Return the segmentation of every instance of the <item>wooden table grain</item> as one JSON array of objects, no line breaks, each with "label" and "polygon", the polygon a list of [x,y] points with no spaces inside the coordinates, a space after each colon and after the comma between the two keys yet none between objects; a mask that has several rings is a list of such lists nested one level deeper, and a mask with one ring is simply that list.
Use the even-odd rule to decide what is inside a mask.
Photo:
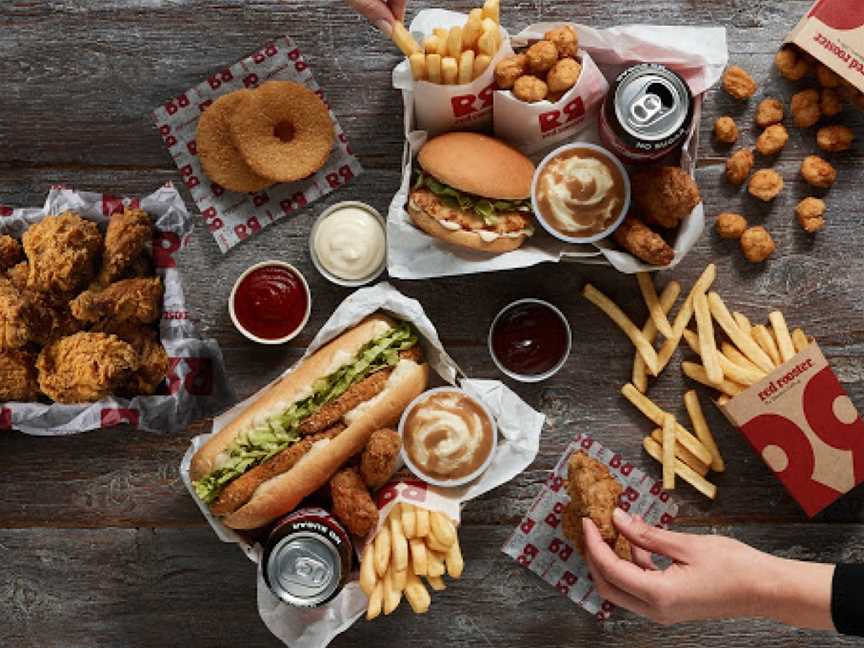
[{"label": "wooden table grain", "polygon": [[[305,248],[313,215],[336,201],[359,198],[384,211],[397,186],[401,144],[401,99],[389,84],[398,53],[343,3],[325,0],[10,0],[0,5],[0,204],[38,206],[53,182],[117,194],[142,194],[179,177],[149,118],[150,109],[279,35],[289,34],[299,42],[367,170],[347,187],[222,256],[201,221],[180,264],[192,314],[205,333],[218,339],[239,398],[258,389],[293,361],[348,291],[328,285],[313,269]],[[177,466],[190,437],[208,428],[205,420],[180,434],[148,434],[121,427],[58,439],[0,432],[0,644],[13,647],[168,646],[280,646],[257,617],[254,569],[240,551],[215,539],[179,480]],[[590,433],[647,471],[658,472],[639,443],[650,427],[617,393],[630,372],[630,345],[578,292],[588,278],[639,319],[646,317],[635,282],[610,270],[570,265],[545,265],[531,269],[435,281],[395,282],[399,289],[422,302],[456,361],[473,377],[499,378],[484,347],[485,332],[496,310],[512,299],[532,295],[549,299],[563,309],[577,330],[574,352],[561,374],[541,385],[512,387],[549,416],[536,462],[514,481],[469,505],[464,517],[465,578],[435,598],[430,614],[417,618],[404,606],[392,617],[356,626],[335,640],[333,646],[613,646],[786,646],[853,645],[852,641],[757,621],[727,621],[659,627],[621,611],[601,625],[501,553],[500,548],[575,431]],[[741,210],[770,229],[779,245],[775,257],[762,267],[747,264],[732,244],[718,239],[709,229],[681,267],[662,276],[689,285],[710,260],[719,266],[718,288],[728,301],[760,320],[775,305],[817,338],[858,408],[864,410],[864,230],[860,183],[864,166],[860,141],[853,152],[833,156],[841,175],[828,196],[828,227],[814,239],[801,233],[791,210],[807,190],[796,177],[801,158],[815,150],[814,131],[794,131],[777,164],[788,185],[774,205],[759,207],[743,193],[730,190],[721,178],[724,151],[712,145],[711,124],[721,113],[739,117],[744,142],[752,143],[754,101],[740,105],[713,88],[706,100],[698,178],[710,220],[720,210]],[[676,491],[680,528],[699,533],[724,533],[778,554],[810,560],[864,562],[864,491],[859,488],[810,522],[738,434],[711,407],[708,415],[728,463],[714,503],[684,485]],[[732,60],[754,72],[762,94],[789,98],[790,90],[769,65],[779,42],[809,6],[810,0],[654,0],[639,2],[521,0],[504,2],[504,24],[517,28],[536,21],[567,19],[603,27],[636,22],[726,26]],[[245,267],[267,257],[291,261],[307,273],[314,296],[313,315],[303,335],[288,346],[272,349],[252,346],[232,329],[225,305],[232,282]],[[652,397],[680,414],[685,381],[673,368],[652,389]],[[841,117],[864,139],[863,117],[849,111]],[[443,4],[464,11],[474,3],[459,0]],[[410,2],[410,12],[433,3]]]}]

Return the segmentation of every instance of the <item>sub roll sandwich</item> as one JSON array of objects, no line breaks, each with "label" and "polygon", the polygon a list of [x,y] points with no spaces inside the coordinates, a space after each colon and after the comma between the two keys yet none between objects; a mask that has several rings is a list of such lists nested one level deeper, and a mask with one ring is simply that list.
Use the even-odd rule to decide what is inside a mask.
[{"label": "sub roll sandwich", "polygon": [[405,407],[427,387],[428,371],[416,333],[410,324],[379,314],[367,318],[302,361],[295,370],[272,385],[229,424],[197,451],[191,462],[190,474],[197,494],[227,526],[237,529],[255,529],[296,508],[303,499],[327,484],[338,471],[365,447],[372,433],[397,423]]}]

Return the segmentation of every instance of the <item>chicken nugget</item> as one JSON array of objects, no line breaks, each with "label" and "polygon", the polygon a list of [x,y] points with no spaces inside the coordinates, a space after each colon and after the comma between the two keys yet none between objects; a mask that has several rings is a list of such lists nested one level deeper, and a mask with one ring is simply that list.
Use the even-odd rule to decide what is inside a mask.
[{"label": "chicken nugget", "polygon": [[745,258],[752,263],[761,263],[771,256],[776,249],[773,239],[768,231],[763,226],[755,226],[747,229],[741,236],[740,243]]},{"label": "chicken nugget", "polygon": [[748,148],[742,148],[737,150],[727,159],[725,167],[725,174],[727,181],[734,185],[739,186],[743,184],[751,172],[754,162],[754,158],[752,150]]},{"label": "chicken nugget", "polygon": [[723,212],[717,215],[715,222],[715,229],[721,238],[739,240],[748,226],[746,218],[739,214],[731,212]]},{"label": "chicken nugget", "polygon": [[772,169],[759,169],[750,180],[748,187],[748,192],[753,196],[765,202],[773,201],[782,190],[784,186],[784,182],[782,176]]},{"label": "chicken nugget", "polygon": [[800,128],[808,128],[816,124],[821,117],[820,98],[819,92],[814,89],[808,89],[794,94],[791,100],[791,108],[793,123]]},{"label": "chicken nugget", "polygon": [[785,146],[789,137],[787,130],[782,124],[774,124],[767,127],[757,139],[756,144],[756,148],[759,153],[765,156],[772,156],[778,154]]},{"label": "chicken nugget", "polygon": [[496,65],[494,73],[497,87],[503,90],[512,89],[514,84],[519,77],[525,75],[527,67],[527,56],[524,54],[517,54],[512,56],[504,58]]},{"label": "chicken nugget", "polygon": [[581,74],[582,66],[579,62],[571,58],[562,58],[553,66],[548,75],[546,81],[550,92],[555,93],[561,93],[565,92],[574,86],[577,82]]},{"label": "chicken nugget", "polygon": [[782,102],[775,98],[766,98],[759,103],[756,110],[755,121],[759,127],[764,128],[782,122],[784,115],[784,106]]},{"label": "chicken nugget", "polygon": [[723,86],[727,93],[734,98],[741,100],[745,100],[753,96],[757,89],[757,85],[754,79],[742,67],[735,65],[729,65],[723,75]]},{"label": "chicken nugget", "polygon": [[690,214],[702,200],[698,186],[693,178],[678,166],[663,166],[644,170],[634,175],[632,179],[632,195],[638,211],[648,223],[655,224],[668,229],[676,227],[682,218]]},{"label": "chicken nugget", "polygon": [[826,212],[826,205],[824,201],[815,197],[807,197],[800,202],[796,207],[795,212],[799,222],[803,230],[808,233],[814,233],[822,229],[825,225],[825,221],[824,216]]},{"label": "chicken nugget", "polygon": [[823,150],[829,152],[839,152],[848,150],[855,138],[854,132],[846,126],[842,125],[833,125],[821,128],[817,131],[817,145]]},{"label": "chicken nugget", "polygon": [[540,79],[532,75],[524,75],[516,80],[512,92],[520,100],[531,103],[544,100],[548,95],[548,87],[546,83]]},{"label": "chicken nugget", "polygon": [[8,235],[0,235],[0,272],[4,272],[10,269],[17,264],[23,259],[23,249],[20,242]]},{"label": "chicken nugget", "polygon": [[389,428],[383,428],[372,433],[362,453],[360,471],[365,484],[371,489],[376,489],[383,485],[395,472],[399,461],[402,444],[399,433]]},{"label": "chicken nugget", "polygon": [[822,63],[817,63],[816,76],[819,83],[823,88],[829,88],[833,89],[838,88],[841,84],[841,77],[834,72]]},{"label": "chicken nugget", "polygon": [[641,220],[629,214],[613,234],[613,240],[624,249],[643,261],[656,266],[667,266],[671,264],[675,255],[674,249],[658,234],[650,229]]},{"label": "chicken nugget", "polygon": [[330,479],[330,490],[333,503],[333,513],[349,530],[353,534],[360,537],[365,537],[374,527],[378,519],[378,510],[373,501],[370,494],[359,473],[355,468],[347,467],[338,472]]},{"label": "chicken nugget", "polygon": [[786,46],[779,51],[775,56],[774,63],[781,75],[788,80],[793,81],[799,81],[810,72],[810,66],[806,59],[800,56],[798,50],[791,46]]},{"label": "chicken nugget", "polygon": [[819,105],[821,113],[826,117],[833,117],[842,112],[843,106],[843,102],[841,97],[837,90],[829,88],[823,88],[820,94],[820,98]]},{"label": "chicken nugget", "polygon": [[541,40],[533,44],[527,49],[525,53],[527,57],[529,70],[534,74],[543,74],[549,71],[555,64],[559,57],[559,53],[555,44],[547,40]]},{"label": "chicken nugget", "polygon": [[802,162],[800,169],[800,174],[807,183],[815,187],[825,189],[830,188],[836,180],[837,176],[837,171],[830,163],[818,156],[812,155],[805,158]]},{"label": "chicken nugget", "polygon": [[555,44],[560,57],[576,57],[578,50],[578,35],[575,29],[569,25],[562,26],[545,32],[544,39]]},{"label": "chicken nugget", "polygon": [[731,116],[722,116],[715,121],[714,128],[715,137],[718,142],[724,144],[734,144],[737,140],[739,135],[737,125]]}]

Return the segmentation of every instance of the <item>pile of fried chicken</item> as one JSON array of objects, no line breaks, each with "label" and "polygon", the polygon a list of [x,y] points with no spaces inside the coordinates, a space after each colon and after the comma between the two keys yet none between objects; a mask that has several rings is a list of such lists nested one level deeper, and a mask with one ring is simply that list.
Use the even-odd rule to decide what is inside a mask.
[{"label": "pile of fried chicken", "polygon": [[59,403],[93,402],[112,394],[128,397],[153,394],[168,372],[168,359],[155,327],[160,317],[163,291],[161,279],[155,276],[150,258],[154,223],[144,210],[127,208],[112,217],[103,236],[97,224],[73,212],[48,217],[26,229],[20,241],[6,234],[0,236],[0,401],[35,401],[43,395]]}]

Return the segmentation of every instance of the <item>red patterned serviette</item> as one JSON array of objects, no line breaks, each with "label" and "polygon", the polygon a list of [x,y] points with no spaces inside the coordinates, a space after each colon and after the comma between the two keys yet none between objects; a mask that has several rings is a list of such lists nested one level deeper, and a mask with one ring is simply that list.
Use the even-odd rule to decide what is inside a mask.
[{"label": "red patterned serviette", "polygon": [[569,498],[564,487],[567,476],[567,463],[573,453],[580,450],[607,466],[611,475],[625,487],[618,504],[624,510],[642,517],[649,524],[667,528],[677,513],[677,506],[662,488],[662,483],[653,479],[589,436],[577,434],[563,454],[524,518],[503,547],[503,552],[539,576],[575,603],[601,620],[607,619],[614,609],[614,605],[601,598],[595,589],[586,565],[561,529],[562,514]]},{"label": "red patterned serviette", "polygon": [[364,170],[352,152],[346,136],[334,114],[330,111],[336,135],[336,143],[325,166],[315,174],[298,182],[276,184],[257,193],[247,194],[232,192],[209,180],[204,173],[197,155],[195,138],[199,116],[218,97],[236,90],[255,87],[268,80],[287,80],[303,84],[327,102],[300,50],[289,36],[285,36],[266,45],[258,51],[230,67],[211,75],[208,79],[153,111],[153,117],[159,131],[210,231],[223,253],[272,223],[288,216],[345,184]]}]

